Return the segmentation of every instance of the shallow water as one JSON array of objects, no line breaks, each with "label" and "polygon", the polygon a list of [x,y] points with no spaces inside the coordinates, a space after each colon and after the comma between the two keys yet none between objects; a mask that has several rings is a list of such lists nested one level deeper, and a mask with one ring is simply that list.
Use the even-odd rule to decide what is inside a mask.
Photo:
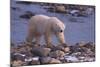
[{"label": "shallow water", "polygon": [[[94,30],[95,26],[95,19],[94,21],[95,17],[94,17],[95,15],[94,14],[90,16],[86,17],[74,17],[70,15],[65,14],[53,13],[48,12],[44,9],[43,8],[42,6],[38,5],[30,4],[32,5],[17,4],[14,2],[12,2],[11,5],[11,7],[17,7],[20,9],[18,10],[12,10],[11,8],[11,40],[13,43],[17,43],[25,41],[25,40],[27,33],[28,19],[23,19],[19,17],[21,15],[25,13],[25,11],[30,11],[36,14],[42,14],[50,16],[54,16],[58,17],[61,21],[63,21],[66,26],[65,33],[65,38],[66,42],[72,45],[78,42],[83,41],[87,42],[89,41],[94,42],[95,40],[95,28]],[[54,42],[52,43],[57,43],[57,40],[54,36],[52,40]],[[76,22],[73,22],[68,19],[73,18],[77,20]],[[43,36],[42,39],[41,43],[44,43]]]}]

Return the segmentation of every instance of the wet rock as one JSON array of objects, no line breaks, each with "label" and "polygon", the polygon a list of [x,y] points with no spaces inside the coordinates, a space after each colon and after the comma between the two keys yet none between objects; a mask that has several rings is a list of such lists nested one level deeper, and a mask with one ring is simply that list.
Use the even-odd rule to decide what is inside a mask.
[{"label": "wet rock", "polygon": [[37,47],[33,47],[32,50],[32,54],[36,55],[37,56],[43,57],[44,56],[48,56],[49,52],[50,54],[51,49],[49,48]]},{"label": "wet rock", "polygon": [[12,10],[15,10],[19,11],[22,10],[18,7],[11,7]]},{"label": "wet rock", "polygon": [[50,64],[61,64],[61,61],[54,58],[53,57],[49,63]]},{"label": "wet rock", "polygon": [[48,55],[51,57],[56,58],[63,57],[65,54],[63,51],[57,50],[52,52]]},{"label": "wet rock", "polygon": [[40,57],[40,60],[41,64],[48,64],[51,60],[53,58],[49,57]]},{"label": "wet rock", "polygon": [[14,47],[16,45],[13,43],[11,43],[11,47]]},{"label": "wet rock", "polygon": [[28,19],[35,15],[35,14],[29,11],[26,11],[26,13],[21,15],[20,14],[20,18],[23,18]]}]

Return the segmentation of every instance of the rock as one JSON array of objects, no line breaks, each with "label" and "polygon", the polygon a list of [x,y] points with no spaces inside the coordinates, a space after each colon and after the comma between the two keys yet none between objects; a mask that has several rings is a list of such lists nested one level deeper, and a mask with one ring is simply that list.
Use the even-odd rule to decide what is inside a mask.
[{"label": "rock", "polygon": [[69,47],[65,47],[67,48],[63,48],[65,49],[63,50],[65,53],[70,52],[70,48]]},{"label": "rock", "polygon": [[50,64],[61,64],[61,61],[54,58],[53,57],[49,63]]},{"label": "rock", "polygon": [[79,10],[71,10],[70,13],[72,16],[78,16],[79,12]]},{"label": "rock", "polygon": [[24,47],[27,51],[31,51],[32,50],[32,46],[28,45],[25,45]]},{"label": "rock", "polygon": [[62,45],[58,45],[56,46],[55,46],[51,48],[53,52],[54,51],[59,50],[64,50],[64,47]]},{"label": "rock", "polygon": [[78,57],[79,60],[84,60],[86,58],[83,56]]},{"label": "rock", "polygon": [[32,4],[32,2],[26,1],[16,1],[17,4],[23,4],[28,5]]},{"label": "rock", "polygon": [[35,15],[36,14],[31,13],[33,12],[27,11],[25,12],[27,13],[20,15],[20,18],[23,18],[28,19]]},{"label": "rock", "polygon": [[39,57],[28,57],[24,59],[26,60],[24,61],[28,62],[33,60],[34,61],[38,61],[39,59]]},{"label": "rock", "polygon": [[92,15],[94,11],[94,9],[90,7],[86,9],[85,12],[87,15]]},{"label": "rock", "polygon": [[24,61],[26,55],[18,53],[13,53],[11,54],[11,58],[14,62],[14,60],[19,60]]},{"label": "rock", "polygon": [[28,65],[40,65],[40,61],[37,61],[34,60],[30,61]]},{"label": "rock", "polygon": [[95,58],[94,58],[87,57],[83,60],[87,62],[91,62],[95,61]]},{"label": "rock", "polygon": [[87,43],[82,47],[91,48],[89,49],[94,48],[95,45],[93,44],[95,43],[89,42]]},{"label": "rock", "polygon": [[46,10],[50,12],[55,12],[55,7],[51,6]]},{"label": "rock", "polygon": [[48,64],[51,60],[53,58],[49,57],[40,57],[40,60],[41,64]]},{"label": "rock", "polygon": [[66,13],[66,10],[64,6],[62,5],[58,5],[60,6],[55,6],[55,11],[61,13]]},{"label": "rock", "polygon": [[63,57],[65,54],[63,51],[57,50],[52,52],[49,54],[49,56],[54,58]]},{"label": "rock", "polygon": [[59,59],[62,63],[66,63],[67,62],[65,58],[63,57],[59,58]]},{"label": "rock", "polygon": [[11,51],[11,53],[15,53],[19,50],[15,47],[11,47],[10,53]]},{"label": "rock", "polygon": [[12,64],[13,67],[18,67],[23,65],[23,61],[19,60],[15,60],[17,61],[13,61]]},{"label": "rock", "polygon": [[65,56],[66,61],[69,62],[79,62],[78,58],[74,56]]},{"label": "rock", "polygon": [[67,47],[69,46],[65,43],[60,45],[64,46],[62,47]]},{"label": "rock", "polygon": [[61,5],[57,5],[55,6],[50,6],[48,9],[49,12],[53,12],[60,13],[67,13],[66,8],[65,10],[65,6]]},{"label": "rock", "polygon": [[23,53],[27,51],[25,47],[20,47],[22,48],[18,48],[19,53]]},{"label": "rock", "polygon": [[29,57],[25,58],[25,60],[26,64],[27,62],[27,65],[39,65],[40,64],[39,57]]},{"label": "rock", "polygon": [[36,55],[37,56],[43,57],[44,56],[48,56],[49,52],[50,54],[51,49],[49,48],[37,47],[33,47],[32,50],[32,54]]},{"label": "rock", "polygon": [[82,55],[82,53],[80,52],[75,52],[70,55],[72,56],[77,56],[75,57]]},{"label": "rock", "polygon": [[82,42],[76,43],[77,46],[82,47],[86,44],[84,41],[80,41]]},{"label": "rock", "polygon": [[65,48],[68,48],[67,44],[60,44],[56,46],[52,46],[54,47],[50,49],[52,49],[52,51],[60,50],[65,51]]}]

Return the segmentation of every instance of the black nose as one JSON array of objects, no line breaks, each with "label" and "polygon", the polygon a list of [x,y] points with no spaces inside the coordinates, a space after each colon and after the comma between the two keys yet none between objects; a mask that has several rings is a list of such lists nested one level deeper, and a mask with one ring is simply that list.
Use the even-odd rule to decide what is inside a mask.
[{"label": "black nose", "polygon": [[63,32],[63,30],[60,30],[60,32]]}]

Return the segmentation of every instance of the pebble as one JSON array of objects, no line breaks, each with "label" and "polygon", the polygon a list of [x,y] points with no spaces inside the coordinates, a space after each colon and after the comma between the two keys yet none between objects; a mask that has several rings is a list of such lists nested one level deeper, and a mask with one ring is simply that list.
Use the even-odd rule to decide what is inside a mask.
[{"label": "pebble", "polygon": [[66,54],[64,52],[60,50],[58,50],[51,52],[49,55],[49,56],[55,58],[62,57]]},{"label": "pebble", "polygon": [[61,64],[61,61],[54,58],[53,57],[49,63],[50,64]]}]

